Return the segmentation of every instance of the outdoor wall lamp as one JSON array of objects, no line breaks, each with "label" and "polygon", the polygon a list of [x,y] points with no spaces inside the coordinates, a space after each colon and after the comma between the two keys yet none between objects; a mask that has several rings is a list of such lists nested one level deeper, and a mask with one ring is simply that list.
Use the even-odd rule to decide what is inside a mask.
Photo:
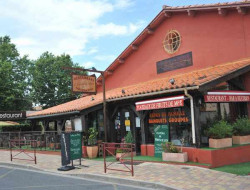
[{"label": "outdoor wall lamp", "polygon": [[173,86],[175,82],[174,78],[170,79],[169,81]]}]

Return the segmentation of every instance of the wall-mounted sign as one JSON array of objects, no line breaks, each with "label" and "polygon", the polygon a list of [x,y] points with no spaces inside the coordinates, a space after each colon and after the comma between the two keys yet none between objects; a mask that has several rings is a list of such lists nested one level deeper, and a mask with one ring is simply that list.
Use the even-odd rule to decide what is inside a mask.
[{"label": "wall-mounted sign", "polygon": [[26,118],[26,113],[24,110],[23,112],[19,111],[5,111],[7,112],[1,111],[0,114],[0,121],[8,121],[17,120],[21,120]]},{"label": "wall-mounted sign", "polygon": [[183,95],[181,96],[171,97],[158,99],[142,101],[138,102],[136,102],[136,109],[137,111],[146,110],[160,109],[165,108],[180,107],[184,106],[184,97]]},{"label": "wall-mounted sign", "polygon": [[249,102],[250,100],[250,92],[246,91],[210,91],[212,92],[208,92],[207,95],[204,96],[205,102]]},{"label": "wall-mounted sign", "polygon": [[78,92],[90,94],[96,94],[96,77],[94,76],[88,76],[82,75],[72,74],[72,91],[77,93]]},{"label": "wall-mounted sign", "polygon": [[156,63],[157,70],[157,74],[158,74],[174,70],[187,67],[193,65],[192,56],[192,52],[190,52],[180,55],[167,59],[160,61]]},{"label": "wall-mounted sign", "polygon": [[125,124],[126,126],[130,126],[130,120],[125,120]]}]

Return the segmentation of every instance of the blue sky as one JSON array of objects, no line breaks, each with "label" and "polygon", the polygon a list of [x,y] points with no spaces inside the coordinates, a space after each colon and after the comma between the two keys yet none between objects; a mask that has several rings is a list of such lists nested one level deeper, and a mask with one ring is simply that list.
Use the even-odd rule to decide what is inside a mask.
[{"label": "blue sky", "polygon": [[17,46],[18,50],[22,55],[26,54],[32,59],[38,58],[43,52],[48,51],[56,55],[64,53],[70,54],[73,60],[86,68],[95,67],[99,70],[105,70],[114,60],[136,37],[161,10],[163,5],[176,6],[195,4],[203,4],[223,2],[230,2],[230,0],[136,0],[24,0],[20,1],[16,0],[0,0],[0,36],[8,35]]}]

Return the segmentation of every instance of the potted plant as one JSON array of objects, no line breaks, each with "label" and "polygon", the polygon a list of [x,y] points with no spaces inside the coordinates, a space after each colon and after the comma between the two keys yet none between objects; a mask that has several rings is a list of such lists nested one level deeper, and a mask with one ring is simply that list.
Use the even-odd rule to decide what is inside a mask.
[{"label": "potted plant", "polygon": [[209,143],[209,147],[214,148],[220,148],[231,147],[232,145],[232,138],[233,128],[230,124],[223,120],[221,120],[213,125],[213,126],[208,129]]},{"label": "potted plant", "polygon": [[[130,146],[127,147],[127,145],[122,145],[121,143],[121,149],[117,149],[116,152],[116,159],[119,160],[120,158],[129,157],[131,156],[131,152],[128,150],[122,149],[122,147],[127,148],[129,148]],[[134,143],[134,139],[132,134],[130,130],[125,137],[124,141],[126,141],[124,142],[128,144],[132,144]],[[134,150],[132,154],[133,154],[134,157],[136,154],[136,153]]]},{"label": "potted plant", "polygon": [[98,133],[96,129],[97,128],[92,127],[94,128],[90,128],[88,131],[89,135],[88,139],[87,154],[89,158],[96,158],[98,153],[97,138]]},{"label": "potted plant", "polygon": [[236,121],[233,125],[233,144],[246,144],[250,143],[250,119],[249,119],[246,117],[241,117],[236,120]]},{"label": "potted plant", "polygon": [[188,160],[188,156],[187,152],[182,152],[182,148],[181,150],[177,147],[171,142],[166,142],[162,144],[163,151],[162,154],[162,160],[165,161],[183,162],[187,162]]},{"label": "potted plant", "polygon": [[82,156],[83,158],[87,158],[88,157],[87,152],[87,143],[88,145],[87,135],[85,134],[83,134],[82,141],[83,142],[82,147]]}]

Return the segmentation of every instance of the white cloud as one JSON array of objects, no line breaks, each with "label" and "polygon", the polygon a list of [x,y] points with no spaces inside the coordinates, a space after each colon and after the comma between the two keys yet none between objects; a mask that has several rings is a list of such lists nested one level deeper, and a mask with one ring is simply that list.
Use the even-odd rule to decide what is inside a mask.
[{"label": "white cloud", "polygon": [[96,47],[91,47],[86,53],[87,55],[91,55],[97,53],[98,52],[98,48]]},{"label": "white cloud", "polygon": [[30,38],[24,38],[20,37],[22,38],[18,38],[12,39],[12,41],[13,43],[18,46],[29,46],[36,45],[39,43],[35,40]]},{"label": "white cloud", "polygon": [[115,7],[120,8],[126,8],[134,5],[134,2],[130,0],[116,0]]},{"label": "white cloud", "polygon": [[81,64],[79,64],[85,68],[87,68],[87,69],[95,66],[95,63],[93,62],[89,62],[91,61],[87,62]]},{"label": "white cloud", "polygon": [[124,9],[134,5],[131,0],[80,0],[41,0],[43,1],[25,0],[20,1],[14,0],[5,0],[0,2],[0,7],[1,19],[11,20],[20,28],[16,37],[13,41],[17,46],[21,54],[29,54],[31,58],[35,58],[39,55],[46,51],[50,51],[55,54],[59,54],[66,53],[72,56],[88,54],[93,54],[97,52],[97,48],[93,48],[92,50],[86,50],[86,44],[91,40],[110,35],[128,35],[133,33],[139,28],[137,24],[130,23],[129,25],[121,24],[117,24],[110,22],[106,23],[100,23],[100,19],[104,16],[104,14],[113,12],[119,9]]},{"label": "white cloud", "polygon": [[103,61],[108,62],[114,61],[116,57],[115,55],[98,55],[93,58],[99,61]]}]

